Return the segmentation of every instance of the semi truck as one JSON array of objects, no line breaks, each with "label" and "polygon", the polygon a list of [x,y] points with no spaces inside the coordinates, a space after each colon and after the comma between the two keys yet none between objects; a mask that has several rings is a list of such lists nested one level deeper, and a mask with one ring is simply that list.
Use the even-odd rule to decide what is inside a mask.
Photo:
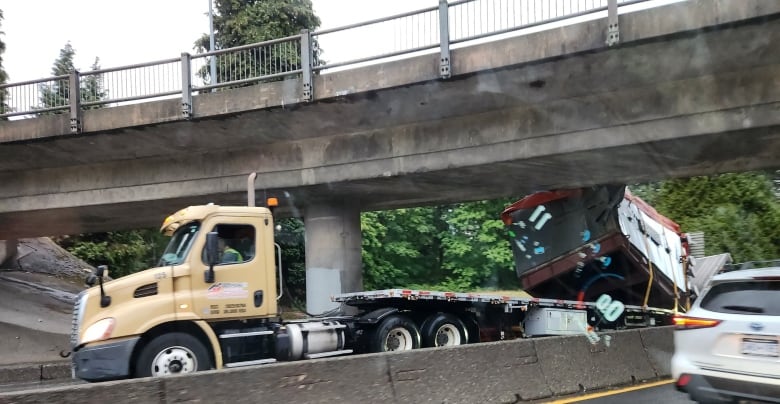
[{"label": "semi truck", "polygon": [[395,351],[549,335],[582,334],[593,343],[599,343],[598,330],[671,324],[672,310],[627,304],[604,289],[594,300],[509,296],[504,294],[447,292],[404,289],[395,289],[346,293],[333,296],[331,300],[353,307],[357,314],[324,316],[293,320],[283,319],[278,302],[282,289],[281,250],[274,241],[273,198],[264,206],[254,206],[254,185],[248,189],[249,206],[221,206],[212,204],[186,207],[166,218],[160,230],[171,237],[157,267],[106,282],[106,267],[98,267],[88,281],[93,286],[79,294],[74,305],[71,345],[73,377],[89,381],[182,374],[197,371],[361,353]]}]

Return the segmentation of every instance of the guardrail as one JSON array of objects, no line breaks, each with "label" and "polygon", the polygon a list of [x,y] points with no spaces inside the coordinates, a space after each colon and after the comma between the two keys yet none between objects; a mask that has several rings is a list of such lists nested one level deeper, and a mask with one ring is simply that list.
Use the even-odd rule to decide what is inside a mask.
[{"label": "guardrail", "polygon": [[[618,7],[650,0],[460,0],[449,2],[441,0],[436,6],[336,28],[311,32],[304,30],[298,35],[237,47],[194,55],[182,53],[180,57],[126,66],[81,72],[75,70],[66,75],[0,85],[0,118],[15,117],[33,117],[70,112],[71,133],[80,133],[82,110],[112,106],[143,100],[182,97],[182,118],[192,117],[192,98],[194,94],[289,78],[301,78],[303,83],[300,101],[313,100],[312,76],[326,70],[438,49],[440,54],[440,77],[445,79],[450,77],[450,46],[518,30],[607,11],[608,23],[605,32],[605,43],[611,46],[619,42],[617,19]],[[319,45],[323,40],[349,42],[354,37],[371,37],[373,45],[347,60],[322,60]],[[213,58],[216,65],[216,77],[212,77],[208,67]]]}]

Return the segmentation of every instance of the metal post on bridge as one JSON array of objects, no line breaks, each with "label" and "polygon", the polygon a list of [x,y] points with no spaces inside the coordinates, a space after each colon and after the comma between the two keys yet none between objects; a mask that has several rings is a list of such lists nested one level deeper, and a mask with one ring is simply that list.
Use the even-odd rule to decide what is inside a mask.
[{"label": "metal post on bridge", "polygon": [[607,46],[613,46],[619,44],[619,35],[618,12],[618,7],[617,0],[608,0],[608,22],[607,37],[606,42]]},{"label": "metal post on bridge", "polygon": [[449,32],[449,19],[448,4],[447,0],[439,0],[439,16],[440,38],[440,77],[444,79],[450,78],[451,74],[450,65]]},{"label": "metal post on bridge", "polygon": [[192,115],[192,96],[191,73],[191,58],[189,53],[181,53],[182,83],[182,94],[181,111],[183,119],[189,119]]},{"label": "metal post on bridge", "polygon": [[70,110],[70,133],[80,133],[82,128],[82,116],[80,98],[81,98],[80,89],[80,80],[79,82],[80,75],[78,71],[74,69],[70,73],[68,98]]},{"label": "metal post on bridge", "polygon": [[312,101],[313,97],[313,85],[312,70],[313,54],[312,39],[310,31],[304,28],[301,32],[301,52],[302,86],[302,99],[305,101]]}]

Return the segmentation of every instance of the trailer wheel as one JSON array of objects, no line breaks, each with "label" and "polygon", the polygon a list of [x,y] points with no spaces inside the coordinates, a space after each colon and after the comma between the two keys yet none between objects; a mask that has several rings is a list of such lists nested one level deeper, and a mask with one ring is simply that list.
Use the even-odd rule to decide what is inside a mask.
[{"label": "trailer wheel", "polygon": [[437,313],[427,318],[423,324],[422,330],[423,342],[423,346],[428,347],[450,346],[468,344],[468,333],[466,328],[462,321],[454,315],[447,313]]},{"label": "trailer wheel", "polygon": [[166,376],[190,373],[210,369],[212,366],[210,357],[206,348],[197,338],[189,334],[178,332],[174,332],[161,335],[151,340],[140,352],[135,368],[135,377]]},{"label": "trailer wheel", "polygon": [[370,352],[382,352],[417,349],[420,347],[420,331],[412,320],[406,316],[395,314],[386,317],[372,333],[369,342]]}]

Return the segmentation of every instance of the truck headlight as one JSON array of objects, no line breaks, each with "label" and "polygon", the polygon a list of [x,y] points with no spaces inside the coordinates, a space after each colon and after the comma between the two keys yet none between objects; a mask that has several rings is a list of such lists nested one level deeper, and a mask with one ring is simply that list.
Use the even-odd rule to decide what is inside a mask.
[{"label": "truck headlight", "polygon": [[96,341],[104,340],[110,338],[115,326],[115,318],[105,318],[94,323],[86,329],[82,339],[80,342],[83,344]]}]

